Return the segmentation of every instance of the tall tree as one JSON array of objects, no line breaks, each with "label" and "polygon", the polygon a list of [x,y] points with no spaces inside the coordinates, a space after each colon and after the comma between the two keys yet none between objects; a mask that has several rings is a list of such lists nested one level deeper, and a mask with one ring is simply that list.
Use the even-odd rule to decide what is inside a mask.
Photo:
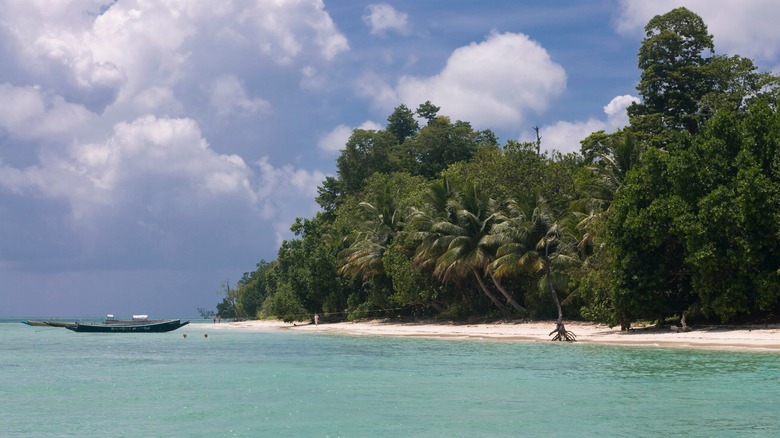
[{"label": "tall tree", "polygon": [[676,130],[683,129],[692,134],[699,132],[700,116],[700,100],[712,89],[712,82],[705,68],[714,49],[713,39],[701,17],[685,8],[681,7],[664,14],[653,17],[645,27],[645,37],[640,48],[638,58],[638,66],[641,71],[641,77],[637,89],[642,98],[642,103],[632,104],[628,109],[632,126],[658,146],[662,147],[670,141],[670,134]]},{"label": "tall tree", "polygon": [[337,186],[343,196],[356,193],[363,188],[364,181],[373,174],[379,172],[387,173],[393,171],[394,167],[391,157],[391,151],[397,140],[391,132],[355,129],[337,160],[339,185]]},{"label": "tall tree", "polygon": [[321,208],[324,216],[327,220],[332,221],[335,217],[336,209],[340,206],[343,201],[343,194],[342,181],[332,176],[327,176],[323,181],[321,186],[317,187],[318,195],[315,200]]},{"label": "tall tree", "polygon": [[473,156],[477,148],[477,141],[478,136],[468,123],[460,121],[452,123],[448,117],[438,116],[433,122],[421,129],[418,135],[403,146],[412,155],[414,168],[411,173],[430,179],[437,178],[442,170],[446,169],[450,164],[468,160]]},{"label": "tall tree", "polygon": [[675,314],[681,315],[694,301],[689,268],[684,262],[686,229],[692,219],[692,208],[675,190],[669,178],[670,161],[675,160],[669,153],[650,147],[644,155],[642,166],[629,174],[623,189],[616,195],[607,222],[607,231],[610,237],[607,243],[611,259],[616,264],[610,269],[612,302],[615,307],[616,318],[623,329],[628,329],[633,321],[640,319],[660,321]]},{"label": "tall tree", "polygon": [[743,114],[718,112],[694,147],[692,156],[678,164],[682,168],[673,173],[687,172],[696,173],[699,186],[698,190],[680,186],[679,191],[699,195],[688,201],[695,206],[696,216],[690,227],[686,247],[686,262],[691,265],[693,287],[699,299],[696,308],[708,316],[713,316],[723,321],[773,313],[780,309],[780,224],[777,219],[780,208],[780,181],[774,167],[780,162],[780,113],[766,102],[758,100],[751,103]]},{"label": "tall tree", "polygon": [[419,124],[414,118],[414,114],[405,104],[400,104],[387,119],[388,124],[386,130],[395,136],[397,144],[401,144],[407,139],[416,135],[419,129]]},{"label": "tall tree", "polygon": [[521,143],[511,140],[502,147],[492,144],[482,144],[477,148],[473,157],[467,161],[462,161],[451,165],[442,173],[449,179],[476,184],[489,193],[496,199],[507,199],[519,197],[528,192],[539,190],[542,183],[545,179],[548,162],[546,157],[537,155],[531,143]]},{"label": "tall tree", "polygon": [[424,103],[419,105],[416,111],[416,114],[425,119],[428,125],[432,124],[435,120],[440,109],[440,107],[433,105],[429,100]]}]

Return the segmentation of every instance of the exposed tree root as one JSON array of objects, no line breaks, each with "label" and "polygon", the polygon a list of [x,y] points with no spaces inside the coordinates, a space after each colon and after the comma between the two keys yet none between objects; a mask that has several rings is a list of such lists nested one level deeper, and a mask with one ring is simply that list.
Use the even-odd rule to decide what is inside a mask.
[{"label": "exposed tree root", "polygon": [[562,321],[558,321],[556,325],[556,329],[555,329],[548,335],[556,335],[550,340],[555,341],[559,341],[576,342],[576,335],[572,332],[566,330]]},{"label": "exposed tree root", "polygon": [[683,312],[682,316],[681,321],[680,320],[681,326],[679,327],[675,326],[671,326],[672,331],[676,333],[681,332],[687,332],[691,330],[691,328],[687,325],[686,321],[687,311]]}]

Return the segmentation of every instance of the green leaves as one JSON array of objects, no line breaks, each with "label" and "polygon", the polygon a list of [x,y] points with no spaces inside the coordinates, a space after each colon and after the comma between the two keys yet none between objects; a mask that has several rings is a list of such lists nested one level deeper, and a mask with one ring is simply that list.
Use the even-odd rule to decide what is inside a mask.
[{"label": "green leaves", "polygon": [[669,134],[671,130],[683,129],[692,134],[696,134],[699,129],[700,118],[699,103],[702,97],[711,90],[712,85],[705,68],[713,48],[712,36],[708,34],[707,27],[699,16],[684,8],[677,8],[666,14],[655,16],[645,27],[646,35],[638,53],[638,66],[642,70],[641,79],[637,88],[644,102],[628,107],[632,126],[656,146],[663,147],[671,140]]}]

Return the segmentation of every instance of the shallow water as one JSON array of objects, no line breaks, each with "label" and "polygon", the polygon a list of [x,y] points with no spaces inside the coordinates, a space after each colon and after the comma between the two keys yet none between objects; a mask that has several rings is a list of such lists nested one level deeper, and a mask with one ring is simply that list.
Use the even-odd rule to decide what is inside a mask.
[{"label": "shallow water", "polygon": [[777,401],[780,396],[780,356],[774,354],[572,344],[370,337],[305,333],[211,330],[210,324],[195,324],[164,334],[77,334],[61,328],[28,327],[15,321],[0,324],[0,435],[7,436],[287,436],[488,436],[780,436]]}]

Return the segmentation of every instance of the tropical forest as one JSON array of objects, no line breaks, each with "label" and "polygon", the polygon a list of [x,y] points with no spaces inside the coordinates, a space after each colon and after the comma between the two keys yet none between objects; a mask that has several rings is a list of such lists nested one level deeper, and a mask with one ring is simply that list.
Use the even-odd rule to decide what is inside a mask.
[{"label": "tropical forest", "polygon": [[316,200],[321,208],[314,217],[296,219],[290,228],[295,237],[282,243],[274,261],[260,261],[234,285],[224,285],[217,313],[224,318],[277,318],[288,322],[309,320],[317,312],[321,321],[372,318],[462,321],[519,320],[558,320],[553,339],[572,340],[574,335],[565,329],[564,320],[587,320],[628,329],[635,323],[657,324],[675,321],[720,324],[776,321],[780,312],[780,78],[775,73],[759,71],[751,59],[718,53],[703,19],[683,7],[650,19],[636,57],[640,73],[637,91],[641,100],[628,107],[629,125],[615,132],[595,131],[581,141],[580,153],[563,154],[543,142],[544,132],[537,132],[536,142],[500,141],[491,130],[474,130],[468,121],[453,120],[430,100],[413,108],[401,104],[388,116],[384,130],[354,130],[337,159],[337,173],[321,182]]}]

